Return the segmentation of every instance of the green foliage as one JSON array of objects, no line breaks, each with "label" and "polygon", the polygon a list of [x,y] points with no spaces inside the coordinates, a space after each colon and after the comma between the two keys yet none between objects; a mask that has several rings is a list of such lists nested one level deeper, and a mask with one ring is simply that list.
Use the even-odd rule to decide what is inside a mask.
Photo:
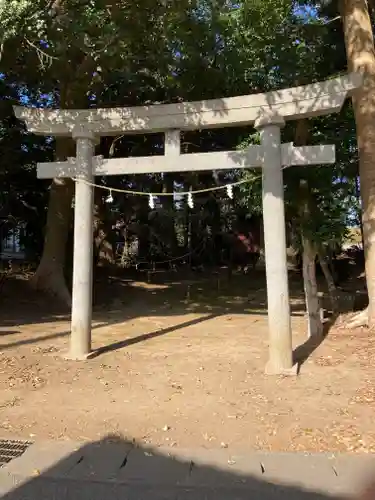
[{"label": "green foliage", "polygon": [[[26,133],[11,117],[10,104],[27,96],[30,105],[47,105],[73,107],[120,106],[214,98],[265,91],[318,81],[345,69],[345,53],[340,23],[326,21],[337,14],[326,6],[320,8],[319,16],[301,16],[289,0],[244,0],[234,3],[223,0],[168,1],[146,0],[93,0],[85,3],[78,0],[32,1],[1,0],[0,18],[2,53],[0,72],[5,74],[2,91],[9,108],[1,116],[0,141],[1,148],[0,173],[3,187],[0,203],[12,207],[10,211],[36,227],[35,212],[40,226],[37,239],[41,237],[48,196],[46,185],[35,179],[35,162],[52,158],[52,143]],[[358,213],[356,136],[352,110],[348,105],[340,114],[311,120],[309,142],[313,144],[336,144],[337,160],[335,166],[291,168],[284,171],[287,220],[300,230],[309,231],[322,245],[342,239],[350,216]],[[261,214],[261,187],[260,170],[244,171],[194,174],[173,176],[174,188],[207,187],[244,178],[251,181],[236,188],[235,210]],[[184,135],[184,151],[192,152],[233,149],[259,143],[259,136],[251,128],[200,132]],[[114,139],[103,138],[99,153],[116,156],[158,154],[162,147],[162,136],[124,137]],[[163,190],[163,178],[149,175],[102,180],[113,186],[151,191]],[[196,216],[207,219],[207,225],[224,227],[229,214],[225,195],[217,193],[214,205],[220,207],[218,214],[210,209],[196,209]],[[137,199],[116,197],[117,207],[128,220],[144,219],[145,206]],[[306,223],[300,216],[300,179],[306,179],[311,189],[314,217]],[[166,213],[161,225],[163,231],[170,234],[170,207],[162,203]],[[283,133],[283,141],[294,141],[294,124],[288,124]],[[37,209],[26,209],[24,203]]]}]

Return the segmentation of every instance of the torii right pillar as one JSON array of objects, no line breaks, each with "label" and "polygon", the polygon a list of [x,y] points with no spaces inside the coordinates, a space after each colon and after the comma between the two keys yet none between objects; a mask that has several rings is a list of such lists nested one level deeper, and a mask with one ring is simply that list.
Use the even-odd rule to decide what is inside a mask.
[{"label": "torii right pillar", "polygon": [[291,375],[297,373],[297,367],[293,365],[293,353],[288,280],[286,246],[286,232],[284,202],[284,190],[282,164],[281,139],[281,129],[284,125],[284,118],[276,114],[265,114],[255,121],[255,128],[260,131],[262,154],[262,195],[267,288],[269,335],[269,358],[266,368],[266,374],[280,374]]}]

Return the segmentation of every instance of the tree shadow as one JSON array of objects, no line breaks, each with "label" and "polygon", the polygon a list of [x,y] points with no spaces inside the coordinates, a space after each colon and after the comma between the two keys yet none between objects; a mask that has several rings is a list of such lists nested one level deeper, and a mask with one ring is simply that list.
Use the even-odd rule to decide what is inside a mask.
[{"label": "tree shadow", "polygon": [[[126,335],[126,324],[124,328],[124,338],[116,340],[91,351],[90,359],[98,356],[157,338],[226,315],[247,315],[267,316],[267,302],[264,272],[259,270],[250,275],[233,274],[229,280],[226,273],[212,275],[201,273],[180,274],[173,272],[160,272],[149,275],[145,282],[136,281],[140,274],[134,276],[128,275],[112,277],[96,285],[98,302],[94,309],[92,331],[95,340],[95,331],[103,327],[114,326],[142,317],[155,317],[183,316],[191,314],[198,314],[202,316],[169,326],[133,336]],[[70,320],[70,315],[67,310],[59,309],[58,303],[45,302],[43,294],[27,300],[16,309],[7,307],[7,301],[2,303],[0,309],[1,324],[7,327]],[[17,336],[0,344],[0,350],[5,351],[16,347],[70,337],[70,329],[57,332],[17,339]],[[319,341],[309,339],[295,349],[293,355],[294,363],[298,365],[298,374],[304,363],[323,341],[333,321],[331,319],[325,322],[325,334]],[[290,296],[292,301],[291,312],[292,316],[302,316],[306,313],[304,303],[301,299],[301,283],[293,273],[290,277]],[[19,282],[8,298],[11,303],[22,295]],[[24,292],[25,282],[21,283]],[[20,333],[14,330],[13,335]],[[0,330],[0,338],[4,335]]]},{"label": "tree shadow", "polygon": [[299,373],[302,366],[310,357],[317,348],[323,343],[329,332],[331,327],[333,326],[337,318],[334,314],[330,314],[330,315],[323,323],[323,334],[319,337],[310,337],[302,344],[293,350],[293,365],[297,364],[297,373]]},{"label": "tree shadow", "polygon": [[340,461],[332,460],[325,454],[310,455],[286,453],[274,454],[258,452],[234,454],[228,450],[180,450],[172,448],[152,448],[114,436],[108,436],[99,441],[82,445],[65,441],[37,443],[30,446],[23,455],[12,460],[0,470],[0,495],[3,500],[37,500],[49,498],[54,500],[121,499],[186,500],[190,499],[219,500],[223,499],[243,500],[247,499],[272,500],[326,500],[340,497],[351,484],[345,476],[345,468]]},{"label": "tree shadow", "polygon": [[[112,278],[97,284],[97,302],[93,310],[93,331],[104,326],[114,326],[139,317],[156,316],[166,317],[171,316],[183,316],[189,314],[205,314],[198,322],[227,314],[234,315],[267,315],[266,306],[267,302],[264,272],[258,272],[251,276],[233,275],[229,281],[225,273],[212,275],[196,273],[182,274],[163,272],[165,273],[155,273],[143,282],[139,274],[135,277],[126,275]],[[30,295],[26,282],[14,280],[13,287],[9,286],[7,295],[3,295],[0,307],[0,324],[8,329],[16,326],[66,321],[70,320],[70,312],[56,301],[41,294]],[[20,345],[30,344],[42,340],[51,340],[69,335],[69,331],[63,331],[0,344],[2,350]],[[152,333],[135,337],[140,340],[124,340],[124,346],[164,334],[159,330]],[[292,315],[304,315],[304,304],[300,302],[292,305]],[[189,321],[166,329],[166,334],[189,325]],[[297,300],[300,296],[300,287],[294,285],[291,298]],[[17,308],[12,306],[17,302]],[[114,350],[109,345],[108,350]]]}]

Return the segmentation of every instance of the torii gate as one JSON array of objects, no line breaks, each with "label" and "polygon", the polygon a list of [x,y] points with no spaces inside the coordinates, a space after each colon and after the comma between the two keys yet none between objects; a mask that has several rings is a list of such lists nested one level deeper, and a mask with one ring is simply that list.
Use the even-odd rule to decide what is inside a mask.
[{"label": "torii gate", "polygon": [[[280,138],[284,120],[293,120],[339,112],[348,94],[360,86],[363,80],[359,74],[350,74],[345,76],[304,86],[266,93],[203,101],[137,107],[84,110],[52,110],[18,107],[14,108],[16,117],[25,121],[29,131],[38,135],[55,136],[71,136],[76,142],[76,158],[63,162],[39,163],[37,172],[39,178],[76,177],[74,232],[73,282],[70,348],[69,358],[78,360],[87,359],[91,352],[93,218],[93,187],[89,184],[96,175],[117,175],[262,167],[263,179],[263,208],[268,307],[269,341],[269,359],[265,373],[274,374],[294,373],[292,357],[292,342],[286,251],[283,177],[282,166],[328,164],[335,162],[335,150],[333,145],[294,147],[292,143],[281,144]],[[261,146],[249,146],[247,151],[180,154],[180,131],[241,125],[254,124],[261,136]],[[165,156],[135,157],[119,159],[106,159],[94,156],[94,145],[98,137],[125,133],[165,132]]]}]

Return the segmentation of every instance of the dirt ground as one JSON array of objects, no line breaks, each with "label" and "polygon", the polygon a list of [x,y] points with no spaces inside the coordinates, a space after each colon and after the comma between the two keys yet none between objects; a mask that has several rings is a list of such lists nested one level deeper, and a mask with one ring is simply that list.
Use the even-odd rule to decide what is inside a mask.
[{"label": "dirt ground", "polygon": [[[47,299],[32,292],[24,280],[8,281],[0,296],[0,436],[90,440],[113,433],[145,443],[164,446],[278,450],[375,451],[375,336],[364,329],[350,331],[332,325],[325,340],[303,364],[298,377],[268,377],[263,374],[267,356],[267,327],[265,286],[264,277],[237,276],[230,282],[215,277],[178,280],[178,275],[169,279],[155,275],[152,283],[129,280],[117,281],[108,286],[98,287],[94,314],[93,347],[101,350],[101,354],[88,362],[72,362],[62,358],[69,346],[69,315]],[[292,283],[293,344],[297,347],[306,342],[306,325],[300,283]]]}]

